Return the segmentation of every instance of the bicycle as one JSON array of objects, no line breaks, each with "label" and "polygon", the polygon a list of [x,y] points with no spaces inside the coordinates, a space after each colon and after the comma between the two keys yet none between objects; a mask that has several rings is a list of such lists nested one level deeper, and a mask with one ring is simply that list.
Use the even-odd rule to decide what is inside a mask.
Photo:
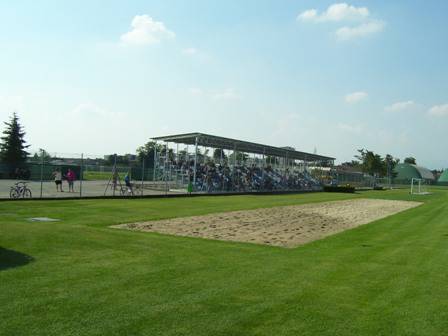
[{"label": "bicycle", "polygon": [[27,182],[17,182],[11,187],[10,192],[10,198],[16,199],[21,198],[31,198],[32,194],[31,190],[27,187]]}]

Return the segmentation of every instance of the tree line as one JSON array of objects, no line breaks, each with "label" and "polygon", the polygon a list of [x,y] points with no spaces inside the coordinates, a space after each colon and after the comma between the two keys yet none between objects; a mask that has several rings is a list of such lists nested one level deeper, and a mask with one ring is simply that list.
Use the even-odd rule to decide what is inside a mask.
[{"label": "tree line", "polygon": [[[364,149],[359,149],[357,155],[353,156],[358,160],[353,160],[349,162],[345,162],[340,166],[345,166],[350,167],[363,172],[367,174],[372,176],[383,177],[396,177],[397,174],[394,169],[400,162],[400,159],[394,157],[390,154],[386,154],[384,157],[370,150]],[[416,159],[413,157],[406,157],[403,161],[404,163],[416,165]]]},{"label": "tree line", "polygon": [[[13,167],[19,167],[25,164],[29,160],[33,161],[42,160],[49,162],[52,158],[45,150],[41,149],[39,156],[36,152],[32,158],[27,150],[30,145],[26,143],[25,138],[26,134],[22,125],[20,124],[18,115],[14,112],[9,121],[4,122],[5,127],[0,138],[0,162],[5,163]],[[401,160],[389,154],[382,156],[370,150],[360,148],[355,156],[357,160],[353,160],[342,164],[359,170],[372,176],[385,177],[385,176],[394,177],[394,169]],[[140,164],[144,161],[145,167],[150,168],[154,166],[154,151],[165,157],[168,156],[169,160],[174,160],[175,156],[173,150],[166,147],[153,141],[150,141],[136,149],[135,161],[130,158],[134,155],[129,154],[116,156],[112,155],[107,156],[103,163],[111,166],[116,159],[117,164],[125,165]],[[230,161],[246,161],[248,157],[247,154],[239,152],[230,154],[228,157],[222,149],[214,149],[212,155],[215,160],[226,159]],[[188,160],[188,153],[184,150],[180,150],[177,156],[181,160]],[[416,164],[416,159],[413,157],[408,157],[404,159],[404,163]],[[200,157],[210,155],[209,150],[207,148],[203,153],[198,151],[197,155]],[[278,158],[271,158],[274,163]]]}]

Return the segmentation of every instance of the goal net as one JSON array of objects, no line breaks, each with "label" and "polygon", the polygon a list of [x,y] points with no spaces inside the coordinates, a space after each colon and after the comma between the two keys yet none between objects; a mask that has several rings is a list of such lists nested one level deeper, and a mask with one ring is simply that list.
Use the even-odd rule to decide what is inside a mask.
[{"label": "goal net", "polygon": [[419,195],[425,195],[430,194],[427,189],[427,184],[425,180],[416,178],[412,178],[411,183],[411,189],[410,193],[412,194]]}]

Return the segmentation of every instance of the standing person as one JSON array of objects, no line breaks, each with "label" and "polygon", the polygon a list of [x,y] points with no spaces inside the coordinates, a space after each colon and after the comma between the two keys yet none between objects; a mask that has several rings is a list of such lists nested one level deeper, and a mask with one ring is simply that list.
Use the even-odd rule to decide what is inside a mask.
[{"label": "standing person", "polygon": [[57,191],[63,192],[62,187],[62,173],[60,168],[57,168],[52,174],[53,178],[54,176],[54,180],[56,187],[56,191],[59,192]]},{"label": "standing person", "polygon": [[66,177],[68,184],[69,188],[69,192],[74,192],[74,182],[76,178],[75,172],[70,169],[68,169],[68,171],[66,175]]},{"label": "standing person", "polygon": [[128,172],[127,172],[124,179],[125,183],[125,185],[127,188],[128,193],[133,195],[133,191],[131,182],[130,177]]},{"label": "standing person", "polygon": [[193,191],[193,172],[190,170],[188,173],[188,180],[187,191],[189,195],[191,195]]},{"label": "standing person", "polygon": [[211,193],[212,191],[213,186],[212,181],[211,173],[209,171],[206,176],[206,189],[207,193]]}]

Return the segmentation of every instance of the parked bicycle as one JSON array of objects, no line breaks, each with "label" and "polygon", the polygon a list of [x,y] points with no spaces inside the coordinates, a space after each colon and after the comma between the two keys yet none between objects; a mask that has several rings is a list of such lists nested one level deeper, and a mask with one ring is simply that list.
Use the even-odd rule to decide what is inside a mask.
[{"label": "parked bicycle", "polygon": [[10,192],[10,198],[16,199],[21,198],[31,198],[32,194],[31,190],[27,187],[27,182],[17,182],[11,187]]}]

